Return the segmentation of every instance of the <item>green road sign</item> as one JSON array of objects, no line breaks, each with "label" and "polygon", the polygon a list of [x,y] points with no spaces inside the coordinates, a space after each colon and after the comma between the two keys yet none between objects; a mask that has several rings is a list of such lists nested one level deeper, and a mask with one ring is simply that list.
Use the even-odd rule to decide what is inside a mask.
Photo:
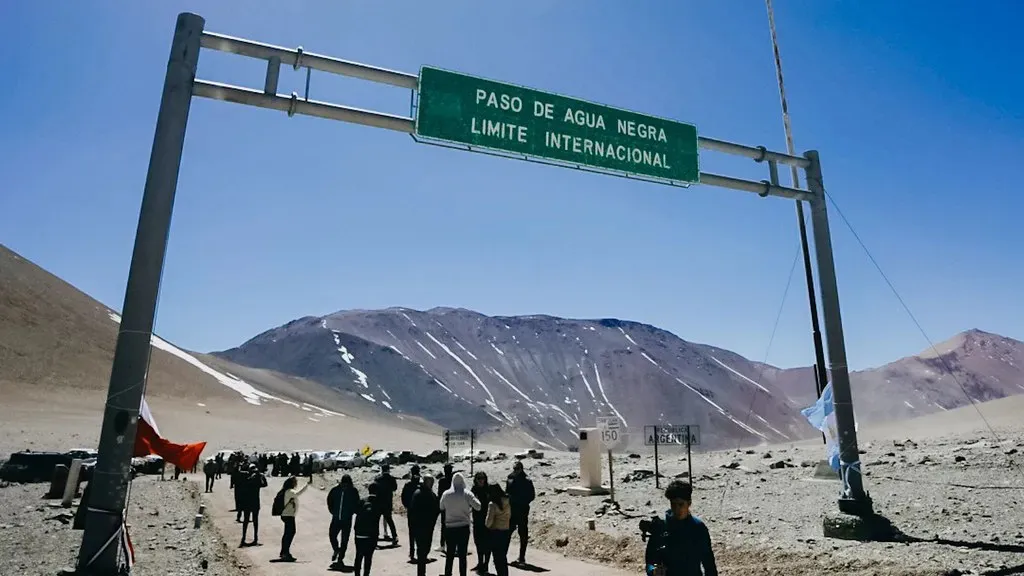
[{"label": "green road sign", "polygon": [[422,67],[419,76],[419,101],[414,132],[418,136],[588,167],[677,182],[698,183],[699,177],[697,128],[693,125],[627,111],[590,102],[430,67]]}]

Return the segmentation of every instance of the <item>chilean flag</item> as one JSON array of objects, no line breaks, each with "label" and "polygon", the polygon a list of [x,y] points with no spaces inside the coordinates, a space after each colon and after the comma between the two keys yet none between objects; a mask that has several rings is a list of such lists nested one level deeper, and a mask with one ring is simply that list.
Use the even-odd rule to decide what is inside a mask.
[{"label": "chilean flag", "polygon": [[168,441],[160,435],[156,423],[144,397],[140,409],[140,418],[138,422],[134,451],[134,457],[142,457],[154,454],[163,458],[165,462],[171,463],[183,470],[190,470],[195,467],[201,454],[205,448],[207,442],[202,442],[190,444],[178,444]]}]

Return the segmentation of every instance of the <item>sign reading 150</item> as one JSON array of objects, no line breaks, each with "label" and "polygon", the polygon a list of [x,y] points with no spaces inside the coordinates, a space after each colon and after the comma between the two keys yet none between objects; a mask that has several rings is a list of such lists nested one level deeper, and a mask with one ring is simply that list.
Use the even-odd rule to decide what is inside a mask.
[{"label": "sign reading 150", "polygon": [[601,432],[601,437],[602,441],[606,444],[614,444],[618,442],[619,438],[619,429],[602,429]]}]

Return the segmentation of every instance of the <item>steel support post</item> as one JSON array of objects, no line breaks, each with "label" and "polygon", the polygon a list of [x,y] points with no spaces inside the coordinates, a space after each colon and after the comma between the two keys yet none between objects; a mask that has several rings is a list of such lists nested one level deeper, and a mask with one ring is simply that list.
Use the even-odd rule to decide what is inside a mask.
[{"label": "steel support post", "polygon": [[196,14],[182,13],[177,18],[157,121],[117,339],[101,431],[97,463],[92,478],[84,532],[77,565],[79,574],[106,576],[117,575],[119,538],[110,538],[121,528],[126,500],[141,401],[145,390],[151,350],[151,340],[175,193],[204,24],[205,20]]},{"label": "steel support post", "polygon": [[855,420],[842,324],[837,284],[824,188],[818,151],[809,151],[804,156],[811,162],[806,170],[807,185],[814,197],[810,202],[812,225],[819,278],[826,340],[830,365],[833,398],[840,445],[841,474],[843,490],[839,500],[839,509],[843,512],[860,516],[867,516],[873,513],[871,499],[864,489],[855,426]]}]

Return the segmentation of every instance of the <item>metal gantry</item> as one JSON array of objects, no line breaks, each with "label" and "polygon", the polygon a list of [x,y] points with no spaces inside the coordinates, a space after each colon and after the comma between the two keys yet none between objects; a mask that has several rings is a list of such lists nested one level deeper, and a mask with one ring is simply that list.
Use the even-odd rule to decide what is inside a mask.
[{"label": "metal gantry", "polygon": [[[308,71],[316,70],[412,90],[418,91],[417,75],[307,52],[204,31],[205,19],[186,12],[178,16],[165,78],[120,323],[101,432],[98,459],[92,478],[84,534],[77,565],[80,574],[108,575],[117,574],[119,532],[122,528],[137,420],[146,383],[154,321],[189,110],[193,96],[277,110],[283,112],[324,118],[414,134],[415,118],[308,99]],[[838,505],[843,512],[864,516],[872,514],[872,505],[862,482],[824,187],[818,153],[812,150],[800,156],[699,136],[700,149],[744,157],[768,164],[769,179],[758,181],[700,172],[701,184],[809,202],[810,208],[837,423],[839,427],[843,485]],[[201,48],[242,55],[268,62],[262,90],[231,85],[195,78]],[[281,65],[307,70],[307,90],[305,95],[277,93]],[[779,185],[778,164],[805,170],[808,190]]]}]

